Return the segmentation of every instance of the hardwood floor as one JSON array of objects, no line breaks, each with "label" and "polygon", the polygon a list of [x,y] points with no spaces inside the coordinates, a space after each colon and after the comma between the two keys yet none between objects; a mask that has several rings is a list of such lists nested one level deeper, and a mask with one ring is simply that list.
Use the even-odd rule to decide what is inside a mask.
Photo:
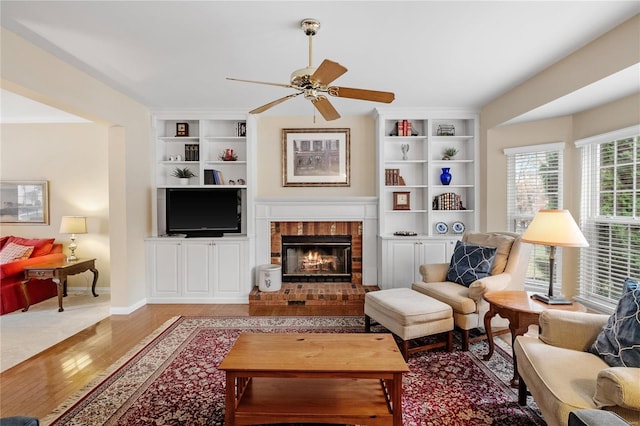
[{"label": "hardwood floor", "polygon": [[249,308],[249,305],[181,305],[146,305],[129,315],[118,315],[107,318],[54,346],[0,374],[0,417],[26,415],[42,418],[49,414],[60,404],[86,385],[148,335],[174,316],[268,316],[291,315],[362,315],[362,309],[350,307],[309,306],[255,307]]}]

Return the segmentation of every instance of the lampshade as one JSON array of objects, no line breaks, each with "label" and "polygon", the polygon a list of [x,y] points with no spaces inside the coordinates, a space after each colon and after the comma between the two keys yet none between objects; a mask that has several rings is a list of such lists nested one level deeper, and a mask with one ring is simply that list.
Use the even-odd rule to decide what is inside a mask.
[{"label": "lampshade", "polygon": [[568,210],[540,210],[529,225],[522,237],[523,242],[542,245],[562,247],[587,247],[588,243],[575,221]]},{"label": "lampshade", "polygon": [[86,217],[80,216],[63,216],[62,218],[59,232],[62,234],[83,234],[87,233],[86,221]]}]

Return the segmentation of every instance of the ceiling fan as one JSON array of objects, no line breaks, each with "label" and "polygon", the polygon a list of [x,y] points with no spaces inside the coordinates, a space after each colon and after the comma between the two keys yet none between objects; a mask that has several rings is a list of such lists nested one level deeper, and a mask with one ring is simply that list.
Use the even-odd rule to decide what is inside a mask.
[{"label": "ceiling fan", "polygon": [[348,70],[337,62],[326,59],[316,69],[312,64],[312,38],[320,28],[320,21],[308,18],[301,21],[301,28],[308,37],[309,45],[309,63],[307,67],[296,70],[290,75],[290,84],[282,84],[232,78],[226,78],[230,80],[269,85],[295,89],[297,92],[268,103],[248,112],[252,114],[258,114],[299,95],[304,95],[305,99],[310,100],[326,121],[338,119],[340,115],[325,95],[371,101],[390,103],[394,100],[395,96],[393,92],[387,92],[328,85]]}]

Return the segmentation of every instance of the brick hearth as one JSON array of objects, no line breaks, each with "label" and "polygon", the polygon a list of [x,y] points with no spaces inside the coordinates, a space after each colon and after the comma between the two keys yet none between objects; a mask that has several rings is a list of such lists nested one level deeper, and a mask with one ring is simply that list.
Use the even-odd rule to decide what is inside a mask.
[{"label": "brick hearth", "polygon": [[283,283],[280,290],[275,292],[261,292],[258,287],[254,287],[249,296],[249,302],[250,306],[285,306],[294,305],[317,306],[338,306],[336,305],[347,306],[362,307],[364,303],[364,297],[367,292],[379,290],[378,286],[365,286],[360,284],[348,283]]}]

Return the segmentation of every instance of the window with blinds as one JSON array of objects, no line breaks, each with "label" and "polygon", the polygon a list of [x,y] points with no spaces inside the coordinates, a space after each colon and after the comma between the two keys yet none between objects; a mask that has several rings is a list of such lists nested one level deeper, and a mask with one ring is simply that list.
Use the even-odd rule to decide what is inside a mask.
[{"label": "window with blinds", "polygon": [[[504,153],[508,159],[507,175],[508,207],[508,222],[510,231],[522,234],[538,211],[542,209],[562,209],[562,172],[564,143],[552,143],[542,145],[505,149]],[[529,260],[529,264],[524,284],[530,289],[547,291],[549,283],[549,247],[538,245],[533,245]],[[554,273],[554,288],[561,289],[561,271],[562,259],[561,250],[557,250],[555,258]]]},{"label": "window with blinds", "polygon": [[582,197],[581,228],[590,246],[581,250],[580,259],[580,296],[596,305],[614,306],[620,297],[625,277],[640,278],[640,125],[621,130],[577,141],[576,146],[582,150]]}]

